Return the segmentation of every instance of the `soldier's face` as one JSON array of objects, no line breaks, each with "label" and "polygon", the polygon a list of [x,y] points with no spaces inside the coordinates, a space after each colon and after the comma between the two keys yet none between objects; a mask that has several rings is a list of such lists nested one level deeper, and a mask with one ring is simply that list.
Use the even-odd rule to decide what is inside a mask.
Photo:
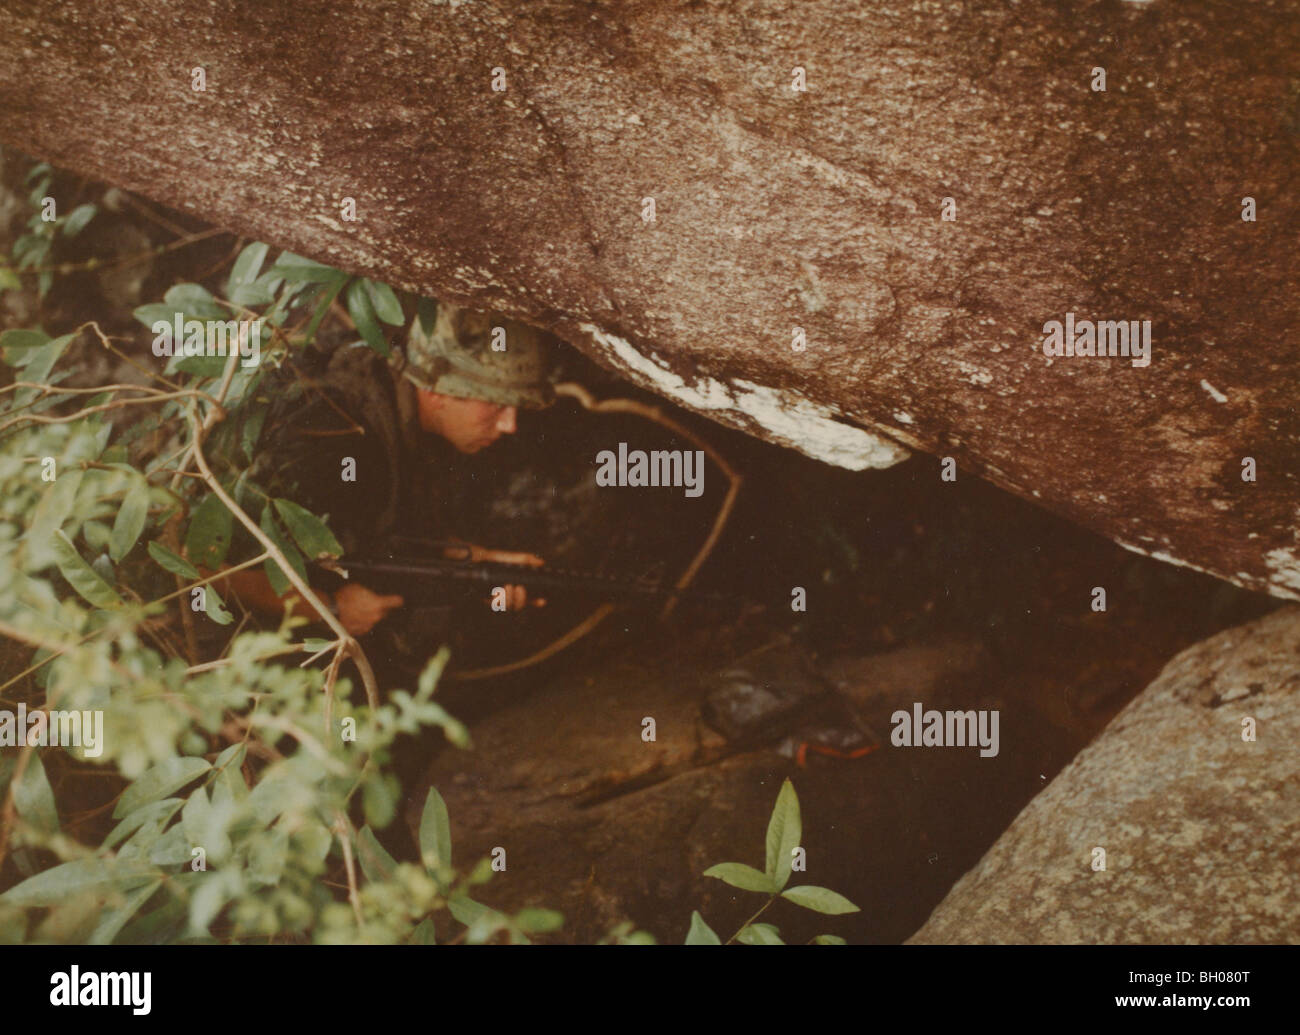
[{"label": "soldier's face", "polygon": [[419,391],[419,414],[421,427],[426,431],[438,434],[449,442],[459,451],[466,454],[475,453],[491,445],[504,434],[513,434],[516,429],[517,408],[480,400],[459,398],[426,391]]}]

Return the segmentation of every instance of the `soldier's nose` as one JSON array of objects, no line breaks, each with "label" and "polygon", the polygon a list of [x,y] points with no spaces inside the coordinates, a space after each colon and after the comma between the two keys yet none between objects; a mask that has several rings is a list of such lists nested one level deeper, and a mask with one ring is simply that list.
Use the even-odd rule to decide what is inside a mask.
[{"label": "soldier's nose", "polygon": [[503,434],[511,434],[515,432],[516,428],[516,423],[517,409],[513,406],[509,406],[502,410],[497,423],[497,429]]}]

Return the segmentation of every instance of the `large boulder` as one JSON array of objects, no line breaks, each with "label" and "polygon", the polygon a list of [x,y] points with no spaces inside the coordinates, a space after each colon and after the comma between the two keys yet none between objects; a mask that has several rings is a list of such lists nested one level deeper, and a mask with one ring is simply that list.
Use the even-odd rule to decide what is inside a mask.
[{"label": "large boulder", "polygon": [[[501,310],[551,329],[638,383],[716,419],[851,469],[893,464],[914,448],[935,453],[1137,550],[1281,596],[1300,599],[1295,485],[1300,438],[1295,239],[1300,209],[1294,174],[1300,137],[1300,24],[1292,0],[1039,4],[757,0],[754,4],[427,1],[224,5],[203,0],[70,1],[0,7],[0,140],[272,243],[421,292]],[[1069,314],[1092,321],[1151,321],[1151,362],[1043,354],[1044,326]]]},{"label": "large boulder", "polygon": [[1020,815],[983,858],[954,887],[911,941],[915,943],[1292,943],[1300,941],[1300,785],[1296,746],[1300,741],[1300,610],[1289,608],[1217,635],[1181,653]]}]

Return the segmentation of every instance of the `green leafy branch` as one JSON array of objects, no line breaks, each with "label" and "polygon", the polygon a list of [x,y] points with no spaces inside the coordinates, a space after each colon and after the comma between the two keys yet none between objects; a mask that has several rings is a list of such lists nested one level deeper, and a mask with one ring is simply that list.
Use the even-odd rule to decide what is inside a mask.
[{"label": "green leafy branch", "polygon": [[[333,626],[334,638],[293,642],[288,632],[302,620],[286,618],[276,632],[236,632],[211,661],[169,642],[168,604],[203,588],[207,617],[220,627],[235,620],[213,585],[223,575],[259,564],[326,614],[306,583],[304,561],[339,553],[327,523],[292,501],[261,492],[243,470],[214,468],[208,454],[229,459],[239,447],[251,461],[268,403],[256,390],[262,371],[237,369],[237,358],[184,357],[159,374],[119,350],[94,323],[56,339],[35,330],[0,335],[0,349],[21,378],[0,391],[0,635],[36,651],[29,665],[0,688],[29,683],[45,697],[30,708],[102,709],[105,727],[100,758],[69,747],[0,753],[0,866],[23,877],[0,897],[0,941],[162,942],[204,940],[433,941],[433,919],[445,910],[465,928],[453,941],[520,940],[558,928],[560,914],[531,908],[508,917],[475,900],[473,888],[491,876],[490,863],[461,876],[452,867],[445,804],[431,791],[420,832],[421,864],[393,862],[374,835],[394,820],[401,789],[385,767],[395,738],[439,726],[454,745],[468,746],[467,731],[431,699],[447,656],[429,662],[414,694],[394,689],[380,705],[364,654]],[[314,334],[331,302],[345,290],[364,317],[366,301],[380,322],[394,322],[398,311],[392,291],[284,254],[265,272],[266,245],[249,245],[237,257],[220,299],[199,285],[176,285],[162,301],[166,310],[211,319],[260,307],[271,326],[270,359],[299,342],[304,324]],[[72,834],[96,812],[64,816],[46,765],[56,750],[116,770],[127,784],[112,806],[116,826],[95,846]],[[64,353],[88,327],[109,350],[149,375],[148,384],[69,388]],[[366,701],[335,718],[335,701],[351,701],[352,686],[339,667],[351,657],[366,686]],[[261,548],[233,566],[227,560],[237,523]],[[323,673],[275,661],[289,653],[332,656]],[[176,581],[171,593],[145,592],[161,571]],[[252,496],[262,499],[259,522],[249,515]],[[358,831],[348,815],[358,806],[366,821]],[[32,475],[48,461],[51,478]]]},{"label": "green leafy branch", "polygon": [[[791,781],[787,778],[782,785],[767,828],[765,868],[762,872],[744,863],[723,863],[712,866],[703,873],[740,890],[765,894],[767,898],[725,944],[775,945],[784,944],[775,925],[756,922],[778,898],[822,914],[837,915],[859,912],[859,908],[846,898],[827,888],[807,885],[786,888],[792,874],[795,856],[801,849],[802,826],[799,802]],[[722,945],[720,938],[697,911],[693,911],[686,941],[688,945]],[[812,940],[817,944],[844,944],[843,939],[833,935],[819,935]]]},{"label": "green leafy branch", "polygon": [[97,206],[89,203],[80,205],[67,214],[50,219],[46,218],[45,204],[53,177],[53,169],[46,163],[38,163],[28,173],[24,184],[31,187],[28,198],[29,206],[35,210],[27,222],[28,232],[18,237],[14,244],[12,254],[16,267],[0,267],[0,290],[13,289],[19,286],[17,274],[27,272],[38,276],[38,295],[43,297],[52,285],[55,270],[43,266],[58,238],[71,239],[81,232],[98,211]]}]

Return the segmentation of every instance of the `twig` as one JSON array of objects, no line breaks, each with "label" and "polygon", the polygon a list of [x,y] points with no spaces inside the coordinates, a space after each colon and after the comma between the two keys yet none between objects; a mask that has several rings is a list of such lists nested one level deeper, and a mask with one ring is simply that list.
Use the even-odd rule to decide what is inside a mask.
[{"label": "twig", "polygon": [[80,270],[86,271],[112,268],[123,265],[132,265],[203,240],[230,232],[220,228],[212,228],[146,251],[108,261],[97,258],[93,258],[79,262],[20,268],[8,266],[0,268],[19,275],[35,275],[46,272],[63,274]]},{"label": "twig", "polygon": [[22,414],[0,424],[0,431],[22,422],[45,424],[55,424],[72,422],[94,413],[129,405],[151,405],[166,398],[201,395],[202,393],[188,391],[169,396],[157,396],[140,399],[114,399],[113,401],[82,409],[68,415],[51,417],[35,414]]},{"label": "twig", "polygon": [[606,603],[599,607],[586,618],[563,635],[532,655],[520,660],[496,666],[449,673],[448,678],[458,681],[470,681],[497,676],[535,665],[559,652],[589,633],[615,609],[615,604]]},{"label": "twig", "polygon": [[[632,413],[656,422],[697,445],[721,469],[728,479],[729,488],[716,516],[709,535],[687,568],[677,580],[674,587],[678,592],[686,589],[714,548],[726,524],[743,481],[742,476],[703,438],[663,413],[659,408],[626,398],[609,399],[597,402],[585,387],[575,382],[565,382],[555,386],[556,394],[575,398],[587,411],[607,413]],[[677,597],[670,596],[661,613],[660,620],[666,619],[676,607]]]},{"label": "twig", "polygon": [[261,564],[270,556],[266,551],[248,560],[227,568],[223,568],[215,573],[196,581],[186,583],[180,590],[156,599],[150,603],[163,603],[195,588],[200,587],[224,578],[230,574]]},{"label": "twig", "polygon": [[102,345],[108,350],[151,379],[166,385],[174,390],[182,390],[181,386],[156,371],[145,366],[128,354],[114,346],[95,321],[89,321],[79,327],[74,333],[79,333],[87,327],[93,328]]},{"label": "twig", "polygon": [[[224,489],[209,467],[202,448],[207,426],[199,421],[195,406],[191,404],[189,411],[193,437],[193,459],[200,469],[209,488],[260,544],[281,569],[287,580],[324,620],[340,642],[340,651],[351,658],[361,675],[370,707],[374,709],[379,707],[378,689],[373,670],[363,649],[334,616],[275,544]],[[231,356],[228,372],[239,358],[237,353]],[[333,685],[327,683],[325,690],[332,696]]]},{"label": "twig", "polygon": [[336,818],[335,831],[339,839],[343,853],[348,885],[348,896],[351,903],[360,933],[364,926],[364,920],[360,902],[355,869],[351,845],[351,825],[342,813],[337,813]]},{"label": "twig", "polygon": [[725,944],[732,944],[736,940],[740,933],[752,924],[776,899],[777,895],[773,894],[756,913],[751,916],[728,940]]}]

